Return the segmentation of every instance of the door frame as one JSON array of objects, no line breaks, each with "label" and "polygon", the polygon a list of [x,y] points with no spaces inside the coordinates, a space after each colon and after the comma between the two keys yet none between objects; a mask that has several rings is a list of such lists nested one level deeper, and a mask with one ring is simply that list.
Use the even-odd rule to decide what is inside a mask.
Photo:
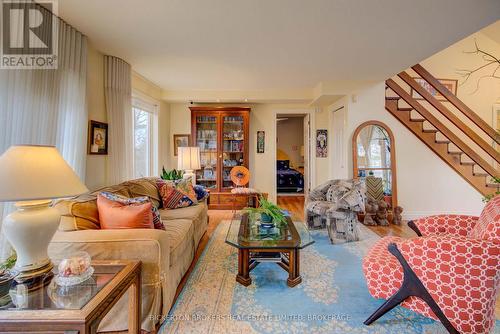
[{"label": "door frame", "polygon": [[[315,159],[313,153],[315,150],[315,145],[314,134],[316,129],[315,124],[315,117],[316,109],[278,109],[273,111],[274,129],[274,133],[273,137],[274,143],[274,149],[272,153],[273,161],[273,195],[277,202],[277,175],[276,171],[277,151],[277,117],[281,114],[286,114],[309,115],[309,142],[308,149],[309,156],[304,161],[305,164],[304,169],[308,173],[307,178],[309,185],[309,190],[314,188],[316,181],[313,177],[315,174]],[[309,192],[306,190],[306,185],[305,183],[304,196]]]}]

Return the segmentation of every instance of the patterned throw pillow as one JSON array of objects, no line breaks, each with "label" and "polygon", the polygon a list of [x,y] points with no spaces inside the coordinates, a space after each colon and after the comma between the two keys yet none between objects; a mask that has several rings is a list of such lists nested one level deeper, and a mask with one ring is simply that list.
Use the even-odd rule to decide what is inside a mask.
[{"label": "patterned throw pillow", "polygon": [[[136,204],[142,204],[152,202],[147,196],[140,197],[130,198],[120,195],[108,192],[102,192],[99,194],[109,200],[120,203],[125,205]],[[166,230],[161,220],[160,214],[158,209],[153,204],[152,206],[153,224],[155,229]]]},{"label": "patterned throw pillow", "polygon": [[194,190],[196,194],[197,201],[201,201],[208,197],[209,195],[209,193],[203,186],[199,185],[195,185],[194,188]]},{"label": "patterned throw pillow", "polygon": [[196,194],[190,179],[183,179],[181,180],[172,181],[166,180],[158,180],[157,184],[162,200],[164,209],[173,209],[185,207],[190,206],[197,203],[197,199]]}]

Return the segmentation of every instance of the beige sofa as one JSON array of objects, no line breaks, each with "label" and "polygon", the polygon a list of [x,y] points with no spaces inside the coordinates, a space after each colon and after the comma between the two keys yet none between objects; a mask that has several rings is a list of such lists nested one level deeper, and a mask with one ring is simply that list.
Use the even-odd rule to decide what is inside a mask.
[{"label": "beige sofa", "polygon": [[[144,178],[126,182],[116,186],[109,187],[69,200],[58,202],[55,206],[62,214],[61,224],[49,247],[49,253],[52,258],[56,259],[75,251],[87,251],[94,260],[132,259],[142,261],[142,329],[151,332],[167,313],[172,305],[177,287],[190,265],[200,241],[207,228],[208,219],[206,201],[190,207],[171,210],[161,209],[161,202],[155,178]],[[96,196],[101,191],[107,191],[131,197],[149,196],[154,205],[160,207],[161,218],[166,230],[145,229],[103,230],[99,229],[98,214],[96,204]],[[100,324],[99,331],[115,331],[127,329],[127,310],[128,294],[115,305],[115,306]]]}]

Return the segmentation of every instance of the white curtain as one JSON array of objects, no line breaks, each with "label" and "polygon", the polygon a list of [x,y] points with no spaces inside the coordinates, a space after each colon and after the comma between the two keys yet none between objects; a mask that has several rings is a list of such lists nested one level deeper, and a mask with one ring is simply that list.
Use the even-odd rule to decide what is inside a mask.
[{"label": "white curtain", "polygon": [[[88,120],[86,104],[86,86],[87,42],[86,37],[63,21],[55,17],[54,23],[58,25],[58,68],[33,70],[24,69],[10,70],[0,69],[0,155],[13,144],[32,144],[55,145],[65,159],[73,168],[83,181],[85,176],[87,128]],[[3,232],[0,236],[0,259],[4,259],[10,252],[10,248],[4,239]],[[13,204],[0,204],[0,222],[12,210]]]},{"label": "white curtain", "polygon": [[104,65],[105,79],[105,100],[106,104],[107,118],[109,125],[108,131],[109,143],[107,165],[107,179],[109,184],[117,184],[133,177],[133,145],[132,120],[131,69],[130,65],[121,59],[111,56],[105,56]]}]

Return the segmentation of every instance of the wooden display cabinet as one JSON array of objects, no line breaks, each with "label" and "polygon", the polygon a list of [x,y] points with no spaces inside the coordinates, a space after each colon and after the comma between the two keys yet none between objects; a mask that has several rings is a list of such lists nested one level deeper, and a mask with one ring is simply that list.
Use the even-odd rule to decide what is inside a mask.
[{"label": "wooden display cabinet", "polygon": [[[201,169],[196,171],[196,183],[204,186],[210,190],[209,209],[234,209],[234,200],[230,192],[234,185],[230,178],[230,171],[235,166],[249,166],[249,116],[250,108],[244,107],[190,107],[191,113],[192,130],[191,135],[194,144],[200,148],[200,157]],[[239,201],[235,209],[244,208],[247,204]]]}]

